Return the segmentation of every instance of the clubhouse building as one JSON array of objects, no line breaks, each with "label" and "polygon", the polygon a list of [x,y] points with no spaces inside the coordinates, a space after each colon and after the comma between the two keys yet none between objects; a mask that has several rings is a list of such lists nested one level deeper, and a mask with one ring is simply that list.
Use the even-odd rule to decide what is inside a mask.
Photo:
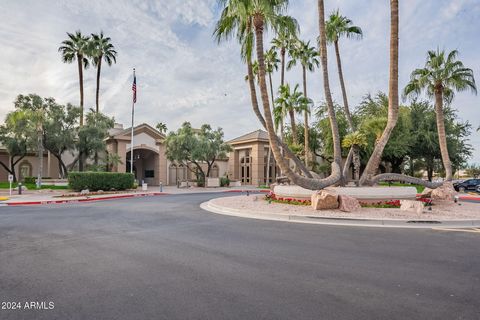
[{"label": "clubhouse building", "polygon": [[[119,164],[113,167],[111,171],[118,172],[129,172],[132,165],[136,180],[151,185],[174,185],[188,181],[192,182],[196,180],[195,167],[191,165],[180,164],[167,160],[165,153],[165,135],[149,125],[144,123],[134,127],[134,145],[131,144],[131,128],[125,128],[120,124],[116,124],[114,128],[110,130],[109,135],[106,140],[107,151],[112,154],[118,154],[121,160]],[[256,130],[226,142],[231,145],[232,150],[226,158],[216,160],[210,174],[211,178],[228,176],[230,180],[238,181],[243,185],[264,185],[267,181],[267,162],[269,143],[267,133],[261,130]],[[26,176],[36,176],[38,171],[38,156],[34,153],[27,155],[14,166],[17,177],[21,182]],[[49,153],[44,152],[44,176],[55,179],[59,177],[59,169],[58,160]],[[0,160],[6,164],[10,163],[9,154],[0,145]],[[275,177],[277,169],[272,154],[270,162],[271,177]],[[8,171],[0,165],[0,181],[7,181]],[[64,162],[68,164],[73,160],[73,156],[66,151]],[[129,162],[133,151],[133,164]]]}]

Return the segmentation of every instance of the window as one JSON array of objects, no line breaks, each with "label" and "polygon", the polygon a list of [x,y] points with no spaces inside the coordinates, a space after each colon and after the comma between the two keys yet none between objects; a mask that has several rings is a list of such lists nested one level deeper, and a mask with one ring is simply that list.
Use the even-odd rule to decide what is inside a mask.
[{"label": "window", "polygon": [[145,178],[154,178],[154,170],[145,170],[144,175]]}]

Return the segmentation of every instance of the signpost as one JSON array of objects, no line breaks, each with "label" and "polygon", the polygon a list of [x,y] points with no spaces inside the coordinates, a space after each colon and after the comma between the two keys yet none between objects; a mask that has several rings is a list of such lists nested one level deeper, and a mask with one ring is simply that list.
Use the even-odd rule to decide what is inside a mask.
[{"label": "signpost", "polygon": [[13,177],[14,179],[13,175],[9,174],[8,176],[9,186],[9,193],[11,197],[12,194],[12,189]]}]

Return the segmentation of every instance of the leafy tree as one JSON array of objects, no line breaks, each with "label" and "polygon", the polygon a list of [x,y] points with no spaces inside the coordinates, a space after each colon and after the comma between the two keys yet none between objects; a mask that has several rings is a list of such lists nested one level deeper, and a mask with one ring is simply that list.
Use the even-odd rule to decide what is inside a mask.
[{"label": "leafy tree", "polygon": [[456,91],[461,91],[470,90],[476,94],[476,87],[473,72],[471,69],[464,67],[463,63],[457,59],[458,51],[454,50],[447,54],[442,50],[437,49],[436,51],[429,51],[425,67],[421,69],[416,69],[412,72],[410,81],[404,89],[404,97],[410,96],[417,97],[423,91],[427,92],[428,97],[435,99],[435,107],[437,127],[443,164],[446,172],[446,180],[450,181],[453,177],[452,168],[452,164],[449,153],[445,128],[444,110],[444,103],[448,105],[452,102]]},{"label": "leafy tree", "polygon": [[[205,124],[198,130],[192,129],[190,122],[184,122],[181,127],[175,132],[170,132],[166,139],[166,155],[169,160],[182,164],[193,172],[200,175],[198,179],[203,180],[209,176],[214,163],[218,159],[226,157],[227,152],[231,151],[231,147],[223,141],[224,136],[223,131],[220,127],[214,131],[209,124]],[[202,166],[204,162],[207,166],[207,171],[205,172]],[[195,167],[196,171],[188,165],[192,163]]]},{"label": "leafy tree", "polygon": [[9,154],[9,158],[10,163],[5,163],[0,160],[0,164],[9,174],[13,175],[14,182],[17,182],[17,176],[14,168],[26,155],[29,150],[29,136],[25,129],[27,120],[25,116],[25,113],[20,110],[15,110],[6,115],[5,123],[0,126],[0,142],[6,149]]},{"label": "leafy tree", "polygon": [[88,43],[88,54],[92,59],[92,64],[97,68],[96,89],[96,112],[99,113],[99,100],[100,80],[102,61],[105,61],[109,67],[116,62],[117,51],[111,42],[111,38],[104,36],[103,32],[100,32],[100,34],[91,34],[91,37]]},{"label": "leafy tree", "polygon": [[69,104],[65,106],[53,102],[53,103],[48,106],[46,113],[46,120],[44,124],[43,143],[44,147],[58,160],[60,177],[62,178],[66,178],[68,174],[67,166],[64,162],[62,157],[66,151],[74,149],[77,139],[78,119],[80,112],[80,108]]},{"label": "leafy tree", "polygon": [[78,139],[76,144],[76,148],[79,154],[76,159],[84,158],[86,159],[97,153],[104,152],[106,148],[105,139],[108,135],[108,130],[114,127],[114,119],[92,109],[90,111],[86,116],[86,124],[78,129]]}]

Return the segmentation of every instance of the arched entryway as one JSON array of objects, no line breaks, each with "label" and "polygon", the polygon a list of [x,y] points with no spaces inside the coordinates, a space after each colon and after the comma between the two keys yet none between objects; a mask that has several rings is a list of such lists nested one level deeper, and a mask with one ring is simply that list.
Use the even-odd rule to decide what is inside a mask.
[{"label": "arched entryway", "polygon": [[[159,185],[159,155],[158,151],[148,148],[134,148],[133,153],[133,170],[135,177],[136,181],[140,184],[144,182],[150,185]],[[131,157],[131,153],[129,150],[126,155],[126,172],[130,172],[131,165],[130,161]]]}]

